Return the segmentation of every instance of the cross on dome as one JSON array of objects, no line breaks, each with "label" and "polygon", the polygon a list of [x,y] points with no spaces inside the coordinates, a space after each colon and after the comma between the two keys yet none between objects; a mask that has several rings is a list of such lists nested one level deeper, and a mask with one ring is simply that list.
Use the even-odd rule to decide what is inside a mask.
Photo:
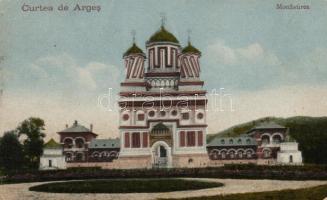
[{"label": "cross on dome", "polygon": [[132,41],[134,45],[136,41],[136,32],[137,31],[133,30],[131,32],[132,37]]},{"label": "cross on dome", "polygon": [[164,27],[167,19],[166,16],[166,15],[163,11],[161,14],[160,12],[161,20],[161,26]]},{"label": "cross on dome", "polygon": [[192,43],[191,42],[191,36],[192,30],[190,29],[187,30],[188,44]]}]

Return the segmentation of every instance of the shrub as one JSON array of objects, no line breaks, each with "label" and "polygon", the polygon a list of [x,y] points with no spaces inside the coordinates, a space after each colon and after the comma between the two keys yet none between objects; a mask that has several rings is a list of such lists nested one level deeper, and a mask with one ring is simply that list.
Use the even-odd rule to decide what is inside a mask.
[{"label": "shrub", "polygon": [[17,174],[10,174],[5,180],[6,183],[29,182],[43,181],[66,180],[98,179],[123,178],[151,178],[174,177],[188,177],[211,178],[227,178],[250,179],[268,179],[291,180],[327,180],[327,173],[326,166],[315,166],[317,165],[309,166],[268,166],[246,165],[227,165],[224,167],[192,168],[153,169],[132,169],[128,170],[120,169],[111,169],[113,170],[94,168],[74,168],[66,170],[37,171],[33,171]]}]

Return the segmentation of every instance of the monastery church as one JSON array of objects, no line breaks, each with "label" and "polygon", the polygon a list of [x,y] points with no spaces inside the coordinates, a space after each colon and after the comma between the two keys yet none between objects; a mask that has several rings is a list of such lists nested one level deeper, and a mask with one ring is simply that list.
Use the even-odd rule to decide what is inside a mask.
[{"label": "monastery church", "polygon": [[[277,163],[277,154],[284,163],[295,163],[300,164],[302,160],[301,153],[297,149],[297,143],[287,142],[287,128],[272,124],[267,124],[251,130],[239,139],[216,138],[207,145],[207,117],[206,108],[207,102],[206,91],[203,87],[205,82],[199,77],[202,70],[200,63],[201,53],[188,39],[188,44],[184,48],[180,45],[179,40],[162,25],[146,42],[144,51],[134,42],[130,48],[123,54],[125,69],[125,79],[121,84],[120,97],[118,104],[120,108],[119,115],[119,138],[113,139],[96,139],[97,134],[93,133],[93,127],[87,128],[75,121],[72,126],[58,132],[60,139],[59,144],[52,140],[46,144],[44,154],[41,159],[40,169],[50,169],[74,167],[86,167],[99,166],[103,168],[160,168],[183,167],[200,167],[215,166],[230,162],[239,163]],[[280,146],[283,142],[284,149],[292,149],[292,153],[280,151]],[[292,148],[288,148],[290,144]]]}]

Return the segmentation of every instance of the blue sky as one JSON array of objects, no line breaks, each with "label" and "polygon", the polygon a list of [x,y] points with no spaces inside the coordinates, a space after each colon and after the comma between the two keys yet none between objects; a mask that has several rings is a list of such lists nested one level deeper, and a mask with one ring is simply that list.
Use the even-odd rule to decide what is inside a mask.
[{"label": "blue sky", "polygon": [[[97,129],[104,137],[117,134],[117,114],[100,111],[96,104],[98,96],[106,92],[109,87],[117,88],[119,83],[123,78],[124,69],[121,55],[131,44],[131,31],[136,29],[136,39],[139,46],[144,50],[146,41],[160,26],[160,13],[165,13],[167,19],[166,26],[179,40],[183,47],[187,41],[187,30],[192,29],[191,39],[194,45],[202,51],[201,65],[202,69],[202,79],[206,81],[206,87],[209,91],[214,88],[223,88],[234,96],[236,113],[213,113],[209,124],[209,132],[214,132],[235,124],[264,116],[274,115],[281,116],[306,115],[319,116],[327,114],[326,105],[322,100],[326,99],[327,71],[327,1],[265,1],[253,0],[245,1],[237,0],[219,1],[210,0],[206,1],[184,0],[176,1],[140,0],[136,1],[128,0],[113,1],[85,0],[76,1],[66,0],[45,0],[13,1],[1,0],[0,5],[0,43],[0,53],[6,58],[0,63],[2,76],[0,85],[4,90],[0,113],[2,120],[0,127],[1,132],[15,127],[18,122],[31,115],[36,115],[46,119],[49,135],[59,130],[66,124],[78,119],[86,124],[93,123]],[[72,9],[77,3],[81,5],[101,5],[101,12],[54,11],[50,12],[22,12],[21,7],[24,3],[30,5],[50,5],[55,8],[63,2]],[[276,10],[276,3],[310,5],[310,10]],[[263,109],[254,110],[258,106]]]}]

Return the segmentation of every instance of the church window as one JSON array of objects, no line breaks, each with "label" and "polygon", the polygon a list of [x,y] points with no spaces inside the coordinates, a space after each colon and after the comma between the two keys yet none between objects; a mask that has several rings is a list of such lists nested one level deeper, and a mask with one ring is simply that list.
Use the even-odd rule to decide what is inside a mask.
[{"label": "church window", "polygon": [[143,132],[143,147],[146,147],[144,148],[148,147],[148,133],[147,132]]},{"label": "church window", "polygon": [[174,109],[171,113],[172,116],[177,116],[177,111],[175,110]]},{"label": "church window", "polygon": [[126,132],[124,137],[125,143],[125,148],[129,148],[130,146],[130,136],[128,132]]},{"label": "church window", "polygon": [[221,158],[224,159],[226,158],[226,153],[227,152],[223,151],[221,153]]},{"label": "church window", "polygon": [[132,148],[139,148],[140,146],[140,133],[139,132],[135,132],[133,133],[132,134]]},{"label": "church window", "polygon": [[185,133],[186,132],[182,131],[180,133],[180,146],[183,147],[185,146]]},{"label": "church window", "polygon": [[126,121],[129,119],[129,115],[128,114],[124,114],[123,116],[123,120]]},{"label": "church window", "polygon": [[251,151],[247,151],[246,155],[247,153],[247,158],[251,158],[252,156],[252,152]]},{"label": "church window", "polygon": [[165,111],[160,111],[160,115],[161,117],[165,117],[166,113]]},{"label": "church window", "polygon": [[137,116],[137,120],[140,121],[144,121],[145,117],[145,115],[143,114],[138,114]]},{"label": "church window", "polygon": [[154,117],[155,115],[155,111],[151,110],[153,111],[149,111],[148,115],[151,117]]},{"label": "church window", "polygon": [[229,142],[229,144],[233,144],[233,139],[230,139]]},{"label": "church window", "polygon": [[197,116],[198,119],[203,119],[204,116],[203,113],[198,113]]},{"label": "church window", "polygon": [[195,132],[194,131],[191,131],[187,132],[187,146],[195,146]]},{"label": "church window", "polygon": [[249,139],[247,139],[246,142],[248,145],[251,144],[251,140]]},{"label": "church window", "polygon": [[198,131],[198,146],[203,146],[203,132],[202,131]]},{"label": "church window", "polygon": [[233,159],[235,158],[235,152],[234,151],[230,151],[229,154],[230,158]]},{"label": "church window", "polygon": [[189,118],[189,113],[182,113],[182,119],[184,120],[188,120]]},{"label": "church window", "polygon": [[238,156],[239,158],[243,158],[243,151],[238,151]]}]

